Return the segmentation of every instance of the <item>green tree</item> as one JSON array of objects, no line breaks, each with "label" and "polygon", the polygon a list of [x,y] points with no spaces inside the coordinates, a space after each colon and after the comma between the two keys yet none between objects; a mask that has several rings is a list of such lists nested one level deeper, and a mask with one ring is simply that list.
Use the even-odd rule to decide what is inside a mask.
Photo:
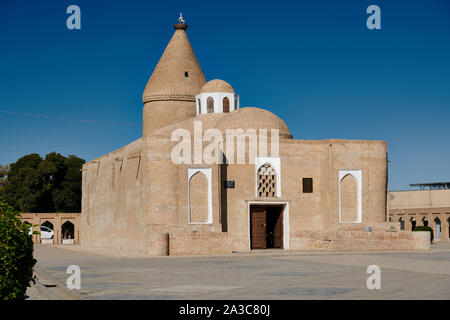
[{"label": "green tree", "polygon": [[81,170],[84,160],[72,155],[65,157],[55,152],[46,155],[44,160],[37,154],[30,154],[18,159],[15,163],[11,164],[7,180],[0,192],[4,199],[17,210],[24,212],[81,212]]},{"label": "green tree", "polygon": [[9,170],[9,166],[7,165],[4,166],[0,164],[0,191],[2,188],[7,182],[7,178]]},{"label": "green tree", "polygon": [[2,194],[7,203],[14,207],[14,208],[23,212],[38,212],[40,199],[42,192],[42,177],[39,171],[39,167],[43,160],[38,154],[29,154],[19,159],[14,163],[10,165],[10,169],[7,182],[2,190]]},{"label": "green tree", "polygon": [[21,222],[19,218],[19,214],[10,206],[0,199],[0,300],[17,300],[24,299],[27,288],[34,282],[33,275],[33,268],[36,262],[33,256],[33,246],[32,237],[29,233],[29,226]]},{"label": "green tree", "polygon": [[81,168],[85,161],[73,155],[71,155],[64,160],[65,170],[61,185],[54,191],[53,195],[53,199],[55,207],[58,212],[81,212],[81,203],[82,175]]},{"label": "green tree", "polygon": [[67,169],[65,163],[66,158],[60,154],[54,152],[47,154],[42,162],[39,167],[39,171],[43,182],[42,187],[42,191],[40,201],[40,208],[41,212],[52,212],[59,211],[55,205],[54,200],[54,196],[59,193],[62,188],[62,186]]}]

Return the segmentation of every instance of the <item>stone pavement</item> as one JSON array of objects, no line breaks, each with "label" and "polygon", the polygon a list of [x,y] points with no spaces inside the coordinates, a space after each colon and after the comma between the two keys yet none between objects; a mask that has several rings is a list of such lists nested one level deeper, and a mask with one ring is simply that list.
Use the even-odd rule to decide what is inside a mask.
[{"label": "stone pavement", "polygon": [[[76,246],[55,246],[35,245],[35,255],[38,261],[36,271],[38,282],[27,291],[28,299],[446,299],[450,299],[450,243],[433,244],[430,252],[377,253],[345,252],[335,252],[323,251],[319,252],[268,250],[245,253],[236,253],[230,256],[202,257],[147,257],[137,254]],[[81,269],[81,290],[69,290],[64,286],[67,278],[66,270],[69,265],[78,265]],[[375,264],[381,268],[381,290],[368,290],[366,284],[367,279],[370,275],[366,273],[367,266]]]}]

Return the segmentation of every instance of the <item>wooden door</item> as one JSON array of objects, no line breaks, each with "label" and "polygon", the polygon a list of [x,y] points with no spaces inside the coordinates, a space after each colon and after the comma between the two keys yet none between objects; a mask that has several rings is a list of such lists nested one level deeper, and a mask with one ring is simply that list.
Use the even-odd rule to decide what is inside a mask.
[{"label": "wooden door", "polygon": [[283,248],[283,214],[281,210],[282,210],[280,207],[280,211],[276,213],[278,215],[276,219],[276,222],[274,228],[274,248]]},{"label": "wooden door", "polygon": [[251,208],[251,226],[250,230],[251,234],[251,249],[265,249],[267,245],[266,242],[266,211],[265,207],[255,206]]}]

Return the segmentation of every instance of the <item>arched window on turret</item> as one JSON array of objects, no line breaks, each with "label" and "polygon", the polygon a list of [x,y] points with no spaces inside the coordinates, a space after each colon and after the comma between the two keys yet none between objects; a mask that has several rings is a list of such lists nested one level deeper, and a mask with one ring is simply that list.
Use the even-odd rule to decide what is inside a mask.
[{"label": "arched window on turret", "polygon": [[223,111],[224,113],[228,113],[230,110],[230,102],[228,98],[226,97],[224,97],[223,100]]},{"label": "arched window on turret", "polygon": [[214,113],[214,99],[212,97],[208,97],[207,100],[207,113]]},{"label": "arched window on turret", "polygon": [[198,103],[198,114],[201,114],[201,99],[197,99]]}]

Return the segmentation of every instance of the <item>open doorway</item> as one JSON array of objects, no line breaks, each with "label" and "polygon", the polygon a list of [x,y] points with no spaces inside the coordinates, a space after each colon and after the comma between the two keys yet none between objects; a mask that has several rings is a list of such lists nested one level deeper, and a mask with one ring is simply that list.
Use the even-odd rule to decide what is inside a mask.
[{"label": "open doorway", "polygon": [[441,221],[437,216],[434,221],[435,223],[435,229],[436,239],[440,239],[441,237]]},{"label": "open doorway", "polygon": [[62,231],[61,229],[62,234],[62,238],[63,240],[68,239],[74,239],[74,224],[69,221],[67,221],[63,224],[62,225]]},{"label": "open doorway", "polygon": [[283,213],[284,205],[250,205],[250,244],[252,249],[283,248]]}]

